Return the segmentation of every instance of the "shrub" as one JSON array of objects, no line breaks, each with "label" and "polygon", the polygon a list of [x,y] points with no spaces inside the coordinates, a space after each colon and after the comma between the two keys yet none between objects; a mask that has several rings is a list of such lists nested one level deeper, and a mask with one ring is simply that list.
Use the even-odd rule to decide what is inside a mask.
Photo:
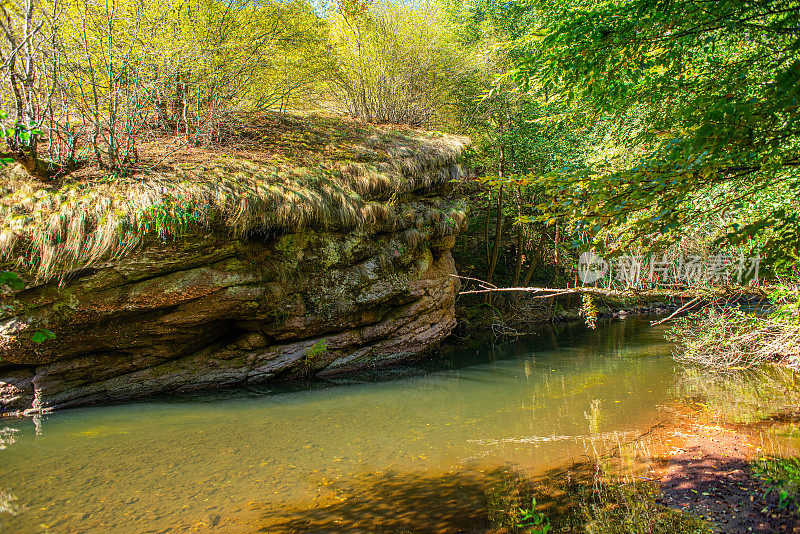
[{"label": "shrub", "polygon": [[735,370],[748,369],[766,363],[776,363],[785,365],[794,370],[800,370],[800,293],[797,289],[781,287],[771,297],[776,309],[766,316],[751,315],[735,308],[725,307],[710,307],[700,312],[683,317],[668,334],[668,338],[680,347],[675,359],[683,363],[697,364],[707,368],[722,370]]}]

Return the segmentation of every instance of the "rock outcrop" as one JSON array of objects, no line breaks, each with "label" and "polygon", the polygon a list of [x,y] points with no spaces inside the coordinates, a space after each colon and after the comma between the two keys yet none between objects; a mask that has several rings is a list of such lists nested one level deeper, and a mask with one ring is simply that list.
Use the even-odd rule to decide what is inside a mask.
[{"label": "rock outcrop", "polygon": [[[442,175],[397,194],[382,192],[383,198],[369,200],[381,204],[384,216],[367,224],[307,224],[297,228],[250,228],[239,236],[218,227],[201,225],[175,238],[147,234],[138,245],[122,253],[109,254],[81,268],[62,272],[60,277],[32,283],[24,290],[4,300],[0,321],[0,412],[35,411],[134,398],[165,392],[181,392],[307,375],[326,375],[385,365],[422,355],[451,332],[455,324],[454,304],[458,283],[450,250],[465,219],[462,201],[449,195],[451,176],[461,172],[453,160],[444,160],[420,172]],[[56,338],[37,345],[31,334],[43,329],[54,331]]]}]

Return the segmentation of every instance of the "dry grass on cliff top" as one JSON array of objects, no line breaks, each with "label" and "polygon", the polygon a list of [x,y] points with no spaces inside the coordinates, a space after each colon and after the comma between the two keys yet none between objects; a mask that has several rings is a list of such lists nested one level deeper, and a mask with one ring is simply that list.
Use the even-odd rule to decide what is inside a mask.
[{"label": "dry grass on cliff top", "polygon": [[250,118],[229,125],[225,143],[213,148],[176,145],[165,160],[164,147],[174,139],[157,138],[141,146],[142,170],[124,178],[110,177],[95,168],[82,169],[56,184],[45,184],[28,177],[20,168],[6,168],[0,190],[0,260],[4,267],[28,271],[41,281],[51,279],[69,271],[124,254],[138,247],[149,234],[164,237],[178,235],[195,226],[226,229],[238,237],[253,231],[295,230],[306,227],[349,230],[370,225],[394,225],[392,204],[412,192],[436,189],[461,175],[456,160],[468,142],[466,138],[399,127],[363,125],[331,117],[296,117],[273,114]]}]

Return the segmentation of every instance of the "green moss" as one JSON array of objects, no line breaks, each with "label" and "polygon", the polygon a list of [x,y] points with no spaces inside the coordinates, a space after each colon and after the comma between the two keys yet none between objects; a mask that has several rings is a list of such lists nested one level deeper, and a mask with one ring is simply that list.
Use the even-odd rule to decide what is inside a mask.
[{"label": "green moss", "polygon": [[287,234],[280,237],[275,245],[275,249],[287,258],[294,260],[298,260],[302,258],[303,252],[309,240],[313,237],[314,233],[308,230]]}]

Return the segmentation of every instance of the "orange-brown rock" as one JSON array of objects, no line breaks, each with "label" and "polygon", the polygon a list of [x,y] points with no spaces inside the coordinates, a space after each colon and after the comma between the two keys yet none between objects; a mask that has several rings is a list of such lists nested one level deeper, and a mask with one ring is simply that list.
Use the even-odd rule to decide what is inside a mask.
[{"label": "orange-brown rock", "polygon": [[[447,217],[456,200],[432,198],[411,200],[392,207],[399,215],[395,226],[340,232],[310,230],[238,240],[211,231],[172,242],[153,241],[125,257],[92,266],[63,280],[32,287],[15,295],[0,315],[0,412],[33,411],[134,398],[164,392],[197,390],[267,381],[289,376],[344,373],[421,356],[454,328],[454,300],[458,286],[450,250],[454,242],[452,225],[438,225],[434,221]],[[40,344],[31,342],[31,333],[44,328],[56,332],[56,339]]]}]

